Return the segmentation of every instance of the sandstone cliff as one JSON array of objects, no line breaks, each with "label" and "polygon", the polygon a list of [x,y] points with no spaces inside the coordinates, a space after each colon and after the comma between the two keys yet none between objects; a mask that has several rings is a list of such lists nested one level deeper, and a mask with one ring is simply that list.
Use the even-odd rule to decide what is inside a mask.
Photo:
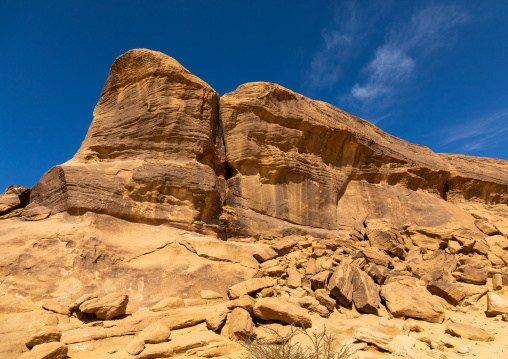
[{"label": "sandstone cliff", "polygon": [[[425,358],[464,353],[504,357],[508,332],[499,319],[508,320],[508,161],[451,154],[437,154],[428,148],[393,137],[373,125],[323,102],[312,100],[275,84],[263,82],[245,84],[221,97],[208,85],[163,53],[140,49],[126,52],[114,61],[83,144],[72,159],[49,170],[32,189],[10,186],[0,198],[0,358],[65,358],[74,358],[238,357],[242,349],[235,341],[252,336],[274,342],[273,329],[288,334],[289,325],[329,329],[342,343],[348,342],[366,358],[394,356]],[[471,347],[470,341],[490,341],[492,345]]]},{"label": "sandstone cliff", "polygon": [[190,73],[173,59],[161,53],[145,50],[132,50],[119,57],[112,66],[86,139],[73,159],[50,170],[32,190],[31,204],[47,206],[55,213],[63,212],[82,213],[90,211],[142,222],[170,223],[178,227],[237,236],[273,237],[298,233],[323,236],[366,219],[389,218],[399,229],[405,224],[437,226],[456,221],[471,225],[473,218],[445,201],[471,200],[492,204],[508,204],[508,176],[505,161],[453,155],[438,155],[427,148],[393,137],[366,121],[348,114],[326,103],[311,100],[273,83],[248,83],[220,98],[210,86]]}]

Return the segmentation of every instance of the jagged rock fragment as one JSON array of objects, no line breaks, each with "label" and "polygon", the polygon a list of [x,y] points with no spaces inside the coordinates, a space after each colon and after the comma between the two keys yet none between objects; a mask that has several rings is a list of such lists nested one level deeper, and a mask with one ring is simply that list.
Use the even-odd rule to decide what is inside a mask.
[{"label": "jagged rock fragment", "polygon": [[231,340],[240,340],[249,338],[253,333],[254,329],[254,325],[251,317],[248,311],[241,308],[235,308],[231,313],[229,317],[229,336]]}]

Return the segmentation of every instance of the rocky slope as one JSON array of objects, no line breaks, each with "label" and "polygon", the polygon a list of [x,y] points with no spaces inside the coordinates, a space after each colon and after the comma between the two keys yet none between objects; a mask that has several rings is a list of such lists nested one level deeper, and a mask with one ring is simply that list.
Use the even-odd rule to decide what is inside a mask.
[{"label": "rocky slope", "polygon": [[[359,358],[406,357],[505,356],[508,330],[501,319],[508,319],[508,161],[438,153],[389,135],[371,124],[320,101],[314,101],[273,83],[248,83],[221,97],[208,85],[165,54],[141,49],[124,53],[113,63],[84,142],[72,160],[49,170],[31,190],[11,185],[0,198],[0,358],[157,358],[177,356],[206,357],[236,357],[243,352],[237,341],[250,336],[272,341],[270,327],[282,333],[292,324],[319,331],[327,327],[341,344],[347,343]],[[305,335],[291,340],[305,342]]]}]

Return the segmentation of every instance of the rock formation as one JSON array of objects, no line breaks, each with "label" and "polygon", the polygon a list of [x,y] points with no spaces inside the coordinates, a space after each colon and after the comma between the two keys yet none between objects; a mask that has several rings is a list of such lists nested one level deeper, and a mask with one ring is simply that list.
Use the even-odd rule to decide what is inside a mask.
[{"label": "rock formation", "polygon": [[[32,189],[10,186],[0,199],[0,358],[64,358],[239,357],[243,349],[236,342],[253,336],[273,344],[288,339],[273,332],[290,333],[290,324],[312,333],[325,327],[343,344],[347,342],[365,358],[372,354],[424,358],[467,353],[482,357],[504,357],[507,331],[500,320],[508,320],[508,161],[437,153],[389,135],[373,125],[325,103],[312,100],[275,84],[260,82],[245,84],[220,97],[210,86],[163,53],[140,49],[124,53],[113,63],[84,142],[71,160],[48,171]],[[490,341],[490,347],[474,346],[476,341]]]}]

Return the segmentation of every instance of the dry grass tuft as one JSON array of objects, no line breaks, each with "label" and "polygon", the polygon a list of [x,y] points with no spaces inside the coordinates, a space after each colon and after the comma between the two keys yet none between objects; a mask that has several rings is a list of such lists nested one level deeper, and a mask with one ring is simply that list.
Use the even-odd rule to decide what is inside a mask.
[{"label": "dry grass tuft", "polygon": [[[334,336],[326,331],[326,327],[322,332],[315,331],[310,334],[304,329],[292,327],[289,333],[284,336],[277,331],[267,327],[263,327],[274,336],[274,341],[264,341],[254,337],[243,341],[242,346],[247,350],[243,359],[354,359],[356,351],[350,343],[342,346],[337,345]],[[310,338],[312,345],[307,347],[303,347],[292,339],[298,334],[302,334]]]}]

